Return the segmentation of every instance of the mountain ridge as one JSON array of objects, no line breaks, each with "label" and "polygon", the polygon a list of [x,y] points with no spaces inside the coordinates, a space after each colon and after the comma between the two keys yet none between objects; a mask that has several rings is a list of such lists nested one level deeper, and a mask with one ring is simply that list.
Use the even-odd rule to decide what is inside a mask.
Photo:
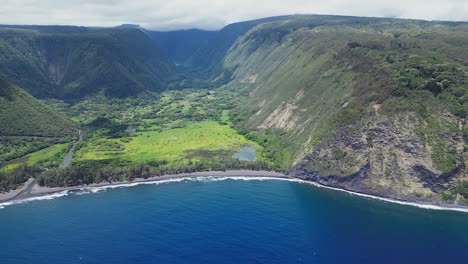
[{"label": "mountain ridge", "polygon": [[1,77],[19,84],[35,96],[59,98],[81,98],[102,92],[108,96],[121,97],[131,96],[144,91],[162,91],[176,74],[174,65],[149,37],[138,29],[96,29],[73,27],[19,27],[14,29],[8,28],[0,28],[0,35],[3,39],[0,48],[0,67]]},{"label": "mountain ridge", "polygon": [[256,24],[240,36],[209,65],[216,69],[211,77],[212,82],[223,79],[228,89],[240,91],[246,101],[238,109],[234,119],[239,120],[237,127],[268,150],[267,155],[291,175],[336,187],[400,199],[421,200],[432,200],[468,180],[466,144],[468,95],[466,59],[468,44],[467,23],[344,17],[291,16]]}]

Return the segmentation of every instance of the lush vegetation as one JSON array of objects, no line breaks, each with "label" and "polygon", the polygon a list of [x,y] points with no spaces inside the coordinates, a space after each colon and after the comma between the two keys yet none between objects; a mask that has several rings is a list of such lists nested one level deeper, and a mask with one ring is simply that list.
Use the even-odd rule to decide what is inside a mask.
[{"label": "lush vegetation", "polygon": [[[442,42],[433,43],[422,40],[427,37],[404,35],[400,35],[396,38],[383,38],[379,44],[361,41],[352,45],[354,48],[366,53],[380,61],[392,74],[395,82],[399,89],[394,91],[395,95],[407,96],[416,91],[425,90],[431,93],[452,112],[461,117],[466,117],[468,114],[468,85],[465,81],[468,69],[464,61],[459,61],[459,57],[454,54],[456,47]],[[468,35],[465,40],[468,41]],[[462,47],[468,46],[458,45]]]},{"label": "lush vegetation", "polygon": [[12,170],[6,171],[0,170],[0,193],[6,192],[12,189],[19,187],[29,179],[38,175],[42,172],[41,168],[33,166],[34,167],[22,166]]},{"label": "lush vegetation", "polygon": [[463,182],[457,187],[456,192],[460,194],[465,200],[468,200],[468,181],[465,181]]},{"label": "lush vegetation", "polygon": [[20,88],[6,81],[0,80],[0,136],[27,136],[50,137],[60,137],[73,136],[77,134],[78,130],[74,123],[70,121],[64,116],[52,110],[40,101],[36,99]]},{"label": "lush vegetation", "polygon": [[[15,138],[1,145],[0,158],[5,173],[23,167],[17,164],[41,166],[42,172],[36,174],[41,184],[49,186],[64,186],[131,179],[171,173],[245,168],[287,171],[305,162],[306,173],[317,172],[325,176],[346,178],[365,166],[369,167],[368,179],[352,186],[367,186],[377,192],[394,187],[394,192],[418,193],[420,197],[439,197],[446,200],[466,199],[468,87],[466,80],[468,72],[468,23],[325,16],[285,16],[233,24],[216,33],[195,31],[164,33],[145,32],[158,41],[170,56],[184,66],[176,68],[162,53],[155,43],[137,29],[95,29],[64,27],[45,28],[31,27],[0,28],[0,73],[37,94],[46,97],[47,108],[68,117],[86,131],[83,141],[77,147],[71,167],[64,169],[56,168],[70,141]],[[230,157],[245,144],[257,147],[258,162],[240,162]],[[190,38],[187,48],[180,52],[180,40]],[[38,60],[38,53],[45,57],[46,64]],[[30,78],[19,74],[19,69],[29,73]]]},{"label": "lush vegetation", "polygon": [[219,162],[223,160],[230,160],[232,155],[244,145],[253,145],[257,147],[259,157],[262,157],[262,148],[254,142],[247,139],[229,126],[229,110],[235,106],[235,100],[232,99],[233,95],[225,91],[199,90],[168,91],[148,100],[131,98],[123,100],[119,99],[97,98],[81,102],[70,108],[69,115],[76,116],[75,120],[83,124],[89,131],[86,135],[83,143],[78,146],[74,161],[77,165],[101,160],[113,166],[129,166],[136,163],[178,165],[185,165],[203,161],[210,162]]},{"label": "lush vegetation", "polygon": [[175,66],[154,43],[150,38],[138,29],[97,29],[73,27],[12,27],[2,26],[0,30],[0,78],[6,79],[24,88],[34,96],[42,98],[58,98],[79,99],[91,95],[101,93],[111,97],[125,97],[142,93],[148,90],[159,91],[164,90],[172,79],[176,76]]},{"label": "lush vegetation", "polygon": [[7,178],[3,183],[4,190],[10,182],[12,187],[24,180],[24,173],[18,173],[18,180],[13,180],[15,174],[8,173],[13,169],[27,165],[29,166],[33,165],[43,167],[58,166],[69,147],[69,143],[78,135],[78,126],[63,115],[57,112],[42,102],[36,99],[20,88],[6,81],[0,80],[0,170],[9,174],[2,176]]},{"label": "lush vegetation", "polygon": [[[244,104],[231,112],[238,130],[263,146],[278,167],[288,168],[304,155],[308,150],[333,137],[339,128],[352,123],[358,132],[360,122],[373,116],[375,112],[372,107],[382,107],[382,113],[396,119],[404,112],[417,112],[422,123],[428,124],[419,131],[425,141],[433,147],[432,159],[438,170],[449,171],[463,164],[463,154],[442,137],[448,132],[458,134],[462,132],[444,128],[446,121],[439,120],[444,112],[453,114],[462,119],[467,117],[468,86],[465,82],[467,71],[466,51],[468,40],[467,23],[445,23],[405,20],[356,18],[325,16],[290,16],[277,18],[266,23],[259,21],[239,23],[249,30],[240,32],[226,26],[223,33],[238,38],[236,42],[215,61],[205,68],[222,66],[223,72],[212,77],[213,83],[221,79],[230,81],[228,87],[247,99]],[[213,39],[210,48],[217,51],[217,40]],[[458,122],[454,120],[447,128]]]},{"label": "lush vegetation", "polygon": [[[379,192],[393,188],[397,193],[404,189],[414,193],[421,184],[428,197],[441,197],[442,189],[449,190],[457,184],[456,178],[466,179],[467,150],[466,137],[468,86],[465,81],[468,73],[468,46],[467,23],[434,22],[370,18],[359,18],[324,16],[286,16],[264,21],[251,21],[227,27],[210,41],[202,51],[214,55],[198,59],[199,67],[210,70],[212,84],[227,83],[222,89],[233,91],[246,101],[230,111],[231,120],[238,131],[264,148],[264,157],[268,157],[276,170],[286,170],[299,163],[306,163],[304,174],[347,177],[367,165],[371,168],[369,179],[362,183]],[[414,168],[421,164],[427,169],[420,172]],[[398,153],[413,153],[409,159]],[[392,149],[390,143],[400,140]],[[337,147],[347,154],[337,153]],[[356,191],[368,192],[364,187]],[[409,175],[422,178],[417,181]]]},{"label": "lush vegetation", "polygon": [[150,165],[135,165],[123,168],[113,167],[103,167],[100,165],[89,163],[85,165],[75,166],[65,169],[51,169],[41,174],[38,178],[39,184],[51,187],[84,185],[86,184],[107,182],[130,181],[139,178],[145,178],[165,175],[209,171],[220,171],[241,169],[258,170],[271,170],[271,166],[267,163],[261,161],[249,162],[234,160],[224,160],[217,163],[205,162],[204,161],[185,165],[165,165],[157,166],[153,163]]},{"label": "lush vegetation", "polygon": [[[40,183],[49,186],[70,186],[78,184],[123,180],[167,174],[213,170],[244,169],[272,169],[272,165],[264,155],[263,148],[255,142],[246,138],[231,127],[230,112],[237,104],[231,91],[223,90],[216,91],[201,89],[193,90],[188,89],[180,91],[169,91],[144,98],[134,98],[120,99],[97,96],[72,105],[60,100],[47,100],[48,106],[76,121],[86,132],[82,143],[77,146],[71,167],[64,169],[57,168],[71,144],[63,144],[41,143],[38,147],[39,151],[8,161],[2,170],[8,172],[25,165],[30,166],[39,166],[46,170],[36,175]],[[254,161],[240,161],[232,158],[233,154],[239,151],[244,145],[255,146],[258,159]]]},{"label": "lush vegetation", "polygon": [[[248,139],[231,127],[230,111],[237,104],[231,92],[222,90],[218,91],[200,89],[194,90],[187,89],[180,91],[170,91],[159,94],[154,94],[148,97],[120,99],[98,96],[77,103],[72,105],[60,100],[47,100],[48,107],[67,116],[79,124],[86,133],[82,143],[77,146],[71,167],[64,169],[57,168],[71,145],[71,141],[64,143],[60,140],[39,140],[29,137],[9,139],[2,144],[4,164],[1,170],[6,174],[24,166],[37,166],[43,169],[35,172],[41,183],[51,186],[69,185],[104,181],[123,180],[164,174],[210,170],[245,169],[272,169],[270,162],[263,155],[263,148],[255,142]],[[231,156],[246,145],[256,146],[258,161],[248,162],[235,160]]]},{"label": "lush vegetation", "polygon": [[55,139],[42,139],[31,137],[20,137],[2,136],[0,139],[0,164],[19,158],[23,157],[29,153],[40,150],[49,146],[58,141]]},{"label": "lush vegetation", "polygon": [[198,123],[193,123],[185,127],[169,129],[161,131],[128,132],[126,136],[114,138],[107,138],[99,131],[93,135],[81,145],[75,156],[75,162],[79,163],[90,160],[100,160],[119,159],[125,164],[151,162],[162,162],[171,164],[176,163],[184,163],[195,162],[209,157],[199,157],[193,154],[202,151],[226,151],[227,157],[223,157],[228,159],[244,145],[256,144],[247,140],[231,128],[225,125],[221,125],[215,121],[206,121]]},{"label": "lush vegetation", "polygon": [[166,31],[163,32],[157,31],[145,31],[145,33],[153,39],[167,54],[175,63],[183,65],[196,51],[206,45],[206,44],[216,33],[216,31],[209,31],[194,29],[188,30]]},{"label": "lush vegetation", "polygon": [[1,170],[7,171],[23,166],[36,166],[40,167],[45,168],[57,167],[62,162],[64,157],[71,147],[71,143],[63,143],[61,144],[56,144],[51,146],[29,154],[22,157],[18,159],[12,160],[6,163],[6,166],[0,169]]}]

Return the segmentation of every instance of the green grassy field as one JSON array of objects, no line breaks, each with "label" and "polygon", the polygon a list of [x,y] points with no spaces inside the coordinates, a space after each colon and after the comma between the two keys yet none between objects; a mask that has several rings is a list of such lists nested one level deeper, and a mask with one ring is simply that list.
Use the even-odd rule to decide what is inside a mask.
[{"label": "green grassy field", "polygon": [[200,153],[204,151],[221,151],[227,155],[231,155],[240,150],[240,146],[249,145],[257,147],[258,151],[256,156],[261,157],[261,147],[254,142],[248,140],[230,127],[215,121],[203,121],[205,122],[193,123],[186,127],[166,130],[161,132],[155,131],[139,132],[129,133],[130,137],[108,139],[98,138],[88,141],[76,152],[75,161],[112,159],[117,158],[130,161],[134,163],[142,163],[150,161],[167,161],[169,164],[174,163],[185,163],[190,161],[197,161],[203,158],[197,155],[193,155],[194,151]]},{"label": "green grassy field", "polygon": [[6,171],[14,169],[22,165],[29,165],[27,166],[37,165],[43,163],[47,163],[57,165],[61,162],[64,156],[70,147],[70,143],[65,143],[61,144],[57,144],[35,152],[31,153],[27,155],[22,158],[14,160],[10,162],[0,170]]}]

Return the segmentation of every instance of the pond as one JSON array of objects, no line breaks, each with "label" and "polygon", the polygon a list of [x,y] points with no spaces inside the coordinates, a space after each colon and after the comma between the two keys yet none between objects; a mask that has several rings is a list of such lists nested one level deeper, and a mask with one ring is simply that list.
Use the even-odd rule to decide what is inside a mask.
[{"label": "pond", "polygon": [[243,147],[242,147],[240,152],[234,154],[232,157],[233,158],[243,161],[254,161],[256,160],[255,151],[256,153],[256,148],[252,146],[245,146]]}]

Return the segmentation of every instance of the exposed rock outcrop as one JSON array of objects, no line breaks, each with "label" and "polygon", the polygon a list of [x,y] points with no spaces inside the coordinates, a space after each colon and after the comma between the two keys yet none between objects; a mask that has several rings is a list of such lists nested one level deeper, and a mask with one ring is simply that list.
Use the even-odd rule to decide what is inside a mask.
[{"label": "exposed rock outcrop", "polygon": [[[317,182],[324,185],[341,188],[352,191],[403,200],[418,201],[432,201],[439,200],[442,193],[453,189],[461,182],[468,179],[465,167],[466,158],[457,145],[464,144],[461,130],[452,129],[452,124],[456,124],[458,120],[452,116],[446,115],[439,125],[430,129],[423,119],[419,118],[413,113],[406,113],[393,118],[386,115],[375,115],[356,124],[345,126],[340,129],[335,136],[314,147],[305,157],[290,170],[290,175],[303,179]],[[439,157],[444,157],[442,162]]]}]

